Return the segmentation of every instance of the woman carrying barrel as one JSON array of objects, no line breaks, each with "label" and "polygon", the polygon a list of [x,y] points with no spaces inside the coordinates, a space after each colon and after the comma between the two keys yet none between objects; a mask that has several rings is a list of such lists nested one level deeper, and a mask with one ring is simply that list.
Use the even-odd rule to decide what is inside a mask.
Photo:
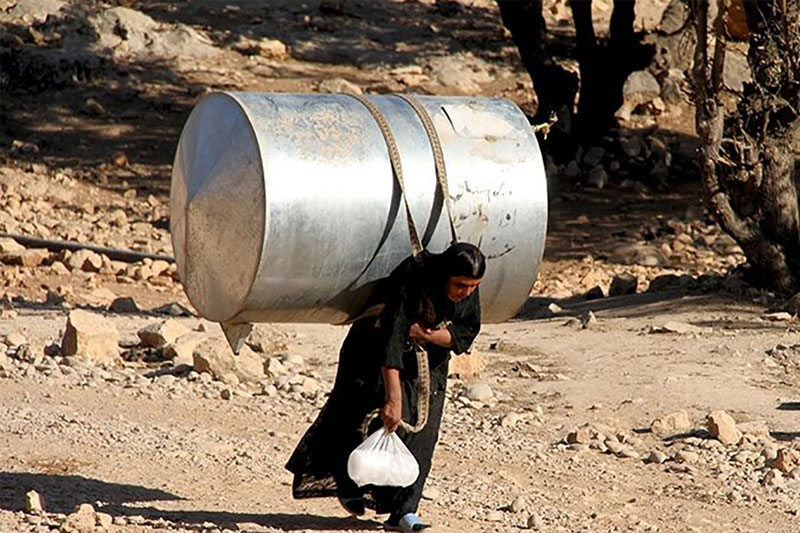
[{"label": "woman carrying barrel", "polygon": [[[341,349],[336,379],[329,399],[296,448],[286,467],[294,474],[293,497],[300,498],[336,496],[347,511],[354,515],[363,515],[367,507],[381,514],[390,513],[385,525],[390,530],[418,531],[429,527],[416,514],[438,436],[444,402],[450,352],[462,353],[470,347],[480,328],[480,310],[478,288],[486,266],[485,257],[476,246],[466,243],[455,243],[440,254],[424,253],[407,259],[385,281],[385,306],[379,316],[359,319],[351,327]],[[363,441],[361,427],[366,415],[375,409],[380,409],[380,418],[389,432],[396,431],[419,464],[420,474],[415,483],[405,488],[368,486],[360,488],[349,478],[346,467],[349,454]],[[418,393],[418,379],[430,378],[427,421],[419,432],[413,433],[400,427],[401,419],[415,420],[426,410]],[[427,350],[428,372],[418,372],[417,349]]]}]

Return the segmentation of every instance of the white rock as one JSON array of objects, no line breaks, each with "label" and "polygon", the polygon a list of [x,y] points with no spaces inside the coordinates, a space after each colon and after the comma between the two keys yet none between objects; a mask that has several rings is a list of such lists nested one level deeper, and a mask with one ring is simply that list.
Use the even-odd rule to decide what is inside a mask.
[{"label": "white rock", "polygon": [[188,328],[178,321],[173,319],[169,319],[149,325],[139,330],[137,334],[143,345],[152,347],[160,348],[172,343],[190,332]]},{"label": "white rock", "polygon": [[62,342],[62,354],[66,356],[79,355],[97,362],[103,362],[116,361],[119,354],[119,333],[113,323],[100,315],[81,310],[74,310],[69,315]]},{"label": "white rock", "polygon": [[35,490],[31,490],[26,493],[26,502],[25,507],[27,512],[36,513],[42,512],[44,509],[42,502],[41,496]]},{"label": "white rock", "polygon": [[172,359],[174,367],[183,365],[192,366],[194,363],[193,354],[195,349],[206,337],[205,333],[197,332],[190,332],[178,338],[164,347],[162,353],[165,358]]},{"label": "white rock", "polygon": [[103,263],[102,257],[98,254],[89,250],[83,249],[74,252],[66,259],[65,263],[68,268],[73,271],[99,272]]},{"label": "white rock", "polygon": [[238,355],[234,355],[230,350],[229,346],[225,340],[221,338],[212,337],[204,340],[198,344],[193,353],[193,366],[196,371],[202,373],[208,373],[219,379],[226,374],[234,373],[241,382],[259,382],[264,376],[263,364],[260,356],[247,346],[243,346]]},{"label": "white rock", "polygon": [[475,383],[466,387],[465,392],[465,396],[470,400],[475,401],[486,402],[494,398],[494,394],[490,386],[484,383]]},{"label": "white rock", "polygon": [[707,424],[711,435],[719,440],[723,445],[728,446],[738,443],[741,437],[741,432],[737,429],[736,424],[732,417],[722,410],[717,410],[710,413],[707,418]]}]

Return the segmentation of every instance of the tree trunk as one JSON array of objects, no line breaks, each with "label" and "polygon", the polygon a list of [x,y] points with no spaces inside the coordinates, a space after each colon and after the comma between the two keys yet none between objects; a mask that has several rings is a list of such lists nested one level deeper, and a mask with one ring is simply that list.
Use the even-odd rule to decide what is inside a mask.
[{"label": "tree trunk", "polygon": [[719,96],[725,52],[724,25],[725,11],[721,1],[717,19],[714,24],[716,41],[714,56],[710,66],[707,47],[707,22],[708,0],[693,0],[692,5],[698,40],[693,71],[697,130],[703,142],[700,167],[707,200],[719,223],[741,246],[759,282],[782,291],[794,291],[800,288],[800,219],[795,181],[795,153],[800,143],[800,0],[768,0],[744,3],[751,37],[748,59],[754,82],[746,84],[744,94],[734,114],[726,120]]}]

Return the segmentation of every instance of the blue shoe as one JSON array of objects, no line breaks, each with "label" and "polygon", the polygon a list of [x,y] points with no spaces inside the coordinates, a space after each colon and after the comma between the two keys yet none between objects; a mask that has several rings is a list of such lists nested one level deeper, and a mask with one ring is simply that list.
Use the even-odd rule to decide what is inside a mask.
[{"label": "blue shoe", "polygon": [[390,531],[401,531],[406,532],[421,531],[429,528],[432,526],[423,522],[413,513],[408,513],[398,520],[395,520],[394,517],[390,517],[384,524],[384,529]]},{"label": "blue shoe", "polygon": [[365,515],[365,506],[362,497],[339,497],[338,499],[340,504],[347,512],[353,516],[359,517]]}]

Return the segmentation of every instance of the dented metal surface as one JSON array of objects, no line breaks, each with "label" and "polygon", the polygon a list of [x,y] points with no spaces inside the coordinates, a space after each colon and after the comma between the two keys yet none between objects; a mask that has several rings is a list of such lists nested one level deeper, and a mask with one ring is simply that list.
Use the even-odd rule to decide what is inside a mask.
[{"label": "dented metal surface", "polygon": [[[181,135],[174,162],[171,197],[171,228],[176,261],[190,302],[208,319],[229,322],[304,322],[345,323],[363,313],[376,283],[411,253],[404,212],[381,132],[365,107],[345,95],[298,94],[216,93],[206,96],[194,109]],[[546,181],[540,151],[527,119],[517,107],[504,99],[418,96],[432,118],[442,144],[455,220],[460,239],[479,245],[490,260],[481,293],[484,321],[497,322],[509,319],[526,300],[543,253],[547,215]],[[398,145],[411,208],[427,249],[438,253],[449,245],[449,229],[441,196],[438,191],[431,148],[422,125],[412,108],[397,96],[369,96],[388,120]]]}]

